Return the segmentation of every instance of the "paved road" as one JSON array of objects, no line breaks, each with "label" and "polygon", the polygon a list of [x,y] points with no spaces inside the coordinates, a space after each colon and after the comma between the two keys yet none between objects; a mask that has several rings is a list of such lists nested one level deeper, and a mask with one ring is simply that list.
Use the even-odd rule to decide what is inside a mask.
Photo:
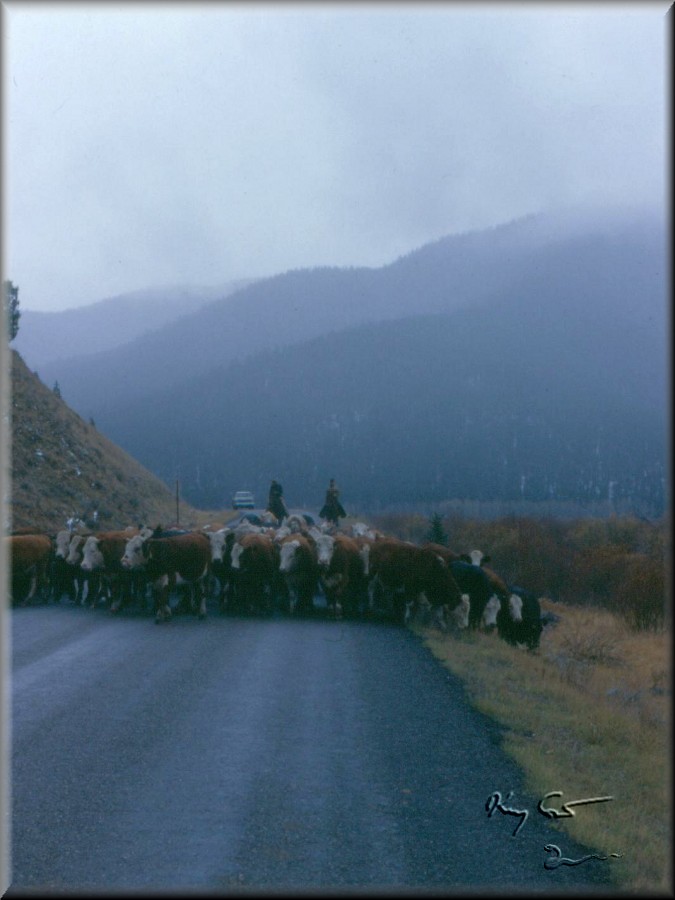
[{"label": "paved road", "polygon": [[[579,858],[586,853],[535,811],[538,798],[523,794],[519,771],[499,750],[499,730],[466,704],[460,683],[436,662],[413,634],[395,625],[317,620],[227,618],[215,612],[204,622],[183,616],[162,627],[139,615],[120,618],[63,604],[59,607],[20,608],[12,611],[12,887],[9,894],[188,890],[220,893],[275,890],[462,890],[470,886],[484,890],[586,891],[606,886],[611,860],[546,871],[544,844],[556,843],[566,857]],[[496,790],[515,792],[509,804],[532,811],[518,835],[511,835],[520,818],[498,812],[488,819],[485,800]]]}]

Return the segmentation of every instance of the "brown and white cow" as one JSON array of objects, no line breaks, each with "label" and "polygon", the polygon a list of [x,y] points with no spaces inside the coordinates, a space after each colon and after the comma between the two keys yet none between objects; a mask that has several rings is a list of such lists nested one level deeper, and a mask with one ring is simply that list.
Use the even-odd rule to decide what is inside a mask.
[{"label": "brown and white cow", "polygon": [[39,593],[46,602],[48,594],[49,584],[48,574],[53,551],[52,539],[47,535],[43,534],[5,535],[7,555],[11,573],[11,587],[13,601],[27,606]]},{"label": "brown and white cow", "polygon": [[77,591],[75,602],[83,605],[88,604],[91,608],[95,607],[101,595],[102,583],[102,572],[98,570],[86,570],[82,568],[83,552],[85,544],[92,533],[75,532],[71,536],[65,561],[67,566],[75,573],[74,577],[77,585]]},{"label": "brown and white cow", "polygon": [[243,611],[257,613],[272,613],[277,598],[284,593],[285,587],[279,568],[280,556],[278,547],[268,533],[247,533],[236,539],[231,549],[231,562],[236,584],[235,592],[237,607]]},{"label": "brown and white cow", "polygon": [[419,603],[422,594],[436,613],[450,614],[462,603],[462,593],[444,561],[431,549],[392,538],[388,538],[370,543],[366,575],[368,579],[369,604],[371,612],[376,609],[378,593],[382,596],[397,620],[404,623],[408,620],[411,610]]},{"label": "brown and white cow", "polygon": [[205,583],[210,573],[211,549],[209,538],[203,533],[189,532],[166,537],[148,538],[138,535],[128,540],[121,562],[122,567],[131,571],[142,570],[152,584],[155,596],[155,621],[159,623],[171,619],[170,594],[177,584],[186,583],[191,589],[191,609],[198,610],[199,618],[206,618],[206,600]]},{"label": "brown and white cow", "polygon": [[211,547],[211,576],[217,583],[217,598],[220,610],[224,612],[228,599],[231,606],[234,604],[235,581],[231,561],[231,552],[235,539],[235,534],[231,528],[223,527],[215,531],[207,532]]},{"label": "brown and white cow", "polygon": [[499,636],[508,643],[515,646],[524,647],[532,651],[538,649],[543,628],[540,600],[533,592],[517,587],[510,587],[511,592],[506,602],[502,602],[496,621]]},{"label": "brown and white cow", "polygon": [[338,532],[333,536],[323,535],[322,538],[331,540],[330,554],[319,555],[319,580],[327,602],[329,613],[335,618],[340,618],[343,614],[354,618],[367,603],[367,585],[364,560],[359,545],[356,540],[343,533]]},{"label": "brown and white cow", "polygon": [[132,532],[126,529],[122,531],[99,532],[86,538],[81,550],[82,554],[81,569],[88,575],[98,575],[110,598],[111,603],[110,608],[111,612],[117,612],[126,601],[135,595],[136,585],[133,580],[137,574],[123,568],[121,561]]},{"label": "brown and white cow", "polygon": [[57,532],[54,541],[54,555],[51,574],[51,596],[55,602],[59,602],[65,593],[73,603],[80,603],[84,587],[85,581],[79,565],[73,566],[67,562],[70,543],[73,538],[73,532],[65,529]]},{"label": "brown and white cow", "polygon": [[317,589],[319,571],[317,559],[316,549],[312,541],[306,535],[296,532],[282,537],[277,543],[279,550],[279,570],[283,577],[286,586],[288,597],[288,608],[291,615],[295,612],[306,613],[313,611],[314,607],[313,599]]}]

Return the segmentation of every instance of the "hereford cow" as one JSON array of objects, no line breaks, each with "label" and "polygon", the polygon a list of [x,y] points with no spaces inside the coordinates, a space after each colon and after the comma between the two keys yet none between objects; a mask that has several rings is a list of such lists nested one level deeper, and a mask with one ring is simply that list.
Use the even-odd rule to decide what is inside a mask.
[{"label": "hereford cow", "polygon": [[46,603],[49,591],[49,580],[48,575],[53,552],[52,539],[44,534],[5,536],[8,563],[10,564],[12,600],[23,605],[29,605],[38,594]]},{"label": "hereford cow", "polygon": [[304,613],[311,613],[314,609],[313,599],[317,589],[318,573],[318,567],[316,550],[314,544],[305,535],[298,532],[288,534],[276,543],[279,550],[279,570],[283,577],[287,591],[288,601],[288,608],[291,614],[295,612]]},{"label": "hereford cow", "polygon": [[330,539],[331,546],[327,561],[325,556],[319,556],[319,573],[320,583],[327,602],[329,613],[335,618],[340,618],[343,614],[353,618],[367,606],[368,588],[365,573],[365,567],[358,543],[347,535],[338,532],[333,536],[325,535],[321,537]]},{"label": "hereford cow", "polygon": [[368,581],[369,607],[372,613],[376,608],[378,592],[382,596],[396,620],[402,623],[406,622],[412,609],[419,603],[420,596],[424,595],[435,613],[450,614],[462,601],[462,593],[444,561],[433,550],[390,538],[370,543],[366,573]]},{"label": "hereford cow", "polygon": [[191,594],[191,607],[203,619],[206,615],[206,603],[205,582],[209,575],[211,559],[211,546],[208,537],[202,533],[189,532],[166,537],[148,538],[138,535],[128,540],[121,562],[122,567],[131,571],[143,570],[152,586],[155,597],[155,621],[159,623],[170,619],[172,614],[169,602],[171,592],[179,584],[185,583],[189,586]]},{"label": "hereford cow", "polygon": [[80,603],[84,584],[84,578],[79,566],[73,566],[67,563],[70,542],[74,536],[71,531],[65,529],[57,532],[54,541],[54,552],[51,570],[51,596],[54,602],[59,602],[65,593],[73,603]]},{"label": "hereford cow", "polygon": [[268,534],[249,533],[243,535],[234,542],[231,553],[231,564],[235,573],[237,608],[258,614],[272,612],[277,598],[284,595],[285,589],[279,568],[279,549]]},{"label": "hereford cow", "polygon": [[84,606],[86,602],[93,609],[101,596],[103,588],[102,577],[102,572],[98,570],[89,571],[82,568],[83,552],[86,541],[92,535],[78,532],[72,534],[68,547],[66,563],[75,573],[75,578],[78,588],[76,602]]},{"label": "hereford cow", "polygon": [[459,558],[463,561],[481,568],[488,577],[492,585],[493,591],[502,601],[508,600],[509,590],[504,580],[492,569],[487,567],[486,563],[491,561],[491,557],[478,549],[474,549],[468,554],[460,554]]},{"label": "hereford cow", "polygon": [[133,534],[127,529],[123,531],[102,532],[87,537],[82,548],[81,568],[87,575],[98,574],[102,585],[110,599],[110,611],[116,613],[126,601],[139,598],[144,599],[144,584],[137,581],[142,572],[133,572],[123,567],[121,562],[128,542]]},{"label": "hereford cow", "polygon": [[496,621],[499,636],[508,643],[515,646],[523,646],[530,650],[535,650],[539,645],[543,628],[540,602],[534,593],[521,588],[514,588],[506,602],[502,602]]},{"label": "hereford cow", "polygon": [[217,584],[216,595],[221,612],[225,610],[227,604],[234,605],[235,581],[231,561],[231,552],[235,539],[235,533],[228,527],[224,527],[216,531],[208,532],[208,536],[211,546],[211,575]]},{"label": "hereford cow", "polygon": [[[496,616],[500,603],[489,578],[481,567],[459,560],[451,560],[448,565],[449,569],[462,592],[469,595],[470,603],[469,628],[475,629],[481,627],[490,628],[496,626]],[[496,603],[491,602],[493,597],[497,597]]]}]

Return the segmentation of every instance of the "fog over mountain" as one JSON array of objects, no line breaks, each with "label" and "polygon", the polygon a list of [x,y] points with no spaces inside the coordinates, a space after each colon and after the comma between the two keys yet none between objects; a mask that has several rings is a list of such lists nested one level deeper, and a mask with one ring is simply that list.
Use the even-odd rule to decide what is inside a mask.
[{"label": "fog over mountain", "polygon": [[381,269],[302,269],[253,283],[113,350],[42,365],[39,375],[48,386],[58,379],[64,399],[116,443],[169,483],[178,477],[187,500],[197,506],[218,507],[238,488],[253,489],[262,500],[272,477],[282,479],[291,503],[318,504],[329,477],[336,477],[353,503],[366,510],[413,502],[435,504],[454,498],[592,502],[603,500],[653,516],[664,511],[668,349],[665,228],[658,216],[638,215],[614,220],[532,217],[496,228],[442,239],[412,252]]},{"label": "fog over mountain", "polygon": [[14,343],[15,349],[36,368],[50,362],[80,354],[90,354],[118,347],[148,332],[156,330],[163,325],[195,311],[214,299],[227,297],[251,281],[236,281],[224,285],[207,287],[177,286],[136,291],[60,312],[21,310],[20,329]]}]

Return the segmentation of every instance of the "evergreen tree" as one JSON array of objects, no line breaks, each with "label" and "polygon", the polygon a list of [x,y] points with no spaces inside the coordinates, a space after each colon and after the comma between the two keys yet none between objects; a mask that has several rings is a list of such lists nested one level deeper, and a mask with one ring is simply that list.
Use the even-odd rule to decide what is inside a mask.
[{"label": "evergreen tree", "polygon": [[57,379],[54,384],[53,389],[53,393],[59,398],[61,398],[61,392],[59,384]]},{"label": "evergreen tree", "polygon": [[437,513],[432,515],[430,522],[430,527],[427,536],[427,540],[431,541],[431,542],[447,546],[448,540],[448,536],[443,527],[441,516]]},{"label": "evergreen tree", "polygon": [[19,307],[18,294],[19,288],[10,281],[7,280],[3,282],[3,312],[6,318],[9,338],[9,343],[15,338],[18,332],[20,314]]}]

